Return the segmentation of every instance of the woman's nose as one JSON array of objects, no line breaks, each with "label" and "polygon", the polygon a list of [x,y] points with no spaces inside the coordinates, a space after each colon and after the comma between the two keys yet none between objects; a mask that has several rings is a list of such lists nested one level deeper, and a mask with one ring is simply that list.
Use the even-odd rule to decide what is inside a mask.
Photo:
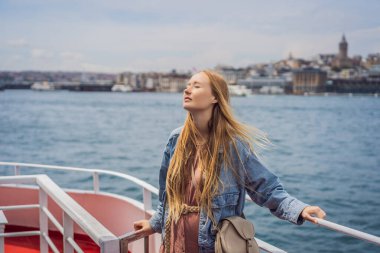
[{"label": "woman's nose", "polygon": [[192,88],[188,87],[184,89],[184,93],[186,94],[190,94],[191,93],[191,89]]}]

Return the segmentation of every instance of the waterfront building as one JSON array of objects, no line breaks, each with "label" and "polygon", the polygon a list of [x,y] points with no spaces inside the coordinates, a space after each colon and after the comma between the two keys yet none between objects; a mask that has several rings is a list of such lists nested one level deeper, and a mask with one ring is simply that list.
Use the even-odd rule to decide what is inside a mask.
[{"label": "waterfront building", "polygon": [[237,82],[239,79],[243,79],[245,78],[247,73],[247,69],[245,68],[235,68],[228,66],[219,65],[215,67],[215,71],[222,75],[230,85],[238,84],[237,83]]},{"label": "waterfront building", "polygon": [[314,93],[323,92],[326,84],[327,78],[327,74],[326,72],[319,69],[309,68],[303,68],[305,69],[301,69],[293,71],[293,94],[295,94]]},{"label": "waterfront building", "polygon": [[380,93],[380,74],[378,78],[374,78],[342,79],[333,79],[332,82],[333,83],[332,87],[334,92],[341,93],[363,93],[371,94]]},{"label": "waterfront building", "polygon": [[262,93],[271,94],[276,93],[276,94],[280,93],[284,93],[285,88],[287,84],[286,78],[281,76],[280,77],[270,76],[262,77],[254,76],[256,77],[252,77],[244,79],[239,79],[236,84],[240,85],[245,86],[250,89],[255,93]]},{"label": "waterfront building", "polygon": [[186,74],[180,74],[173,71],[172,73],[160,75],[159,80],[159,82],[158,91],[163,92],[181,92],[186,88],[190,75]]}]

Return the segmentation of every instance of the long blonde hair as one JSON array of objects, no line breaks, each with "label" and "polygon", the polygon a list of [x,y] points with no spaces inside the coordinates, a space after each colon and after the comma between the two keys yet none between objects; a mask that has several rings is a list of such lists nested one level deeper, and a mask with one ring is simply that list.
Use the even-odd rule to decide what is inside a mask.
[{"label": "long blonde hair", "polygon": [[[231,142],[237,154],[239,155],[236,144],[237,138],[248,144],[249,148],[253,151],[255,146],[266,147],[270,142],[264,133],[256,128],[245,125],[237,121],[233,115],[230,103],[228,85],[224,78],[216,72],[208,70],[200,71],[209,77],[212,93],[218,102],[214,105],[211,118],[208,124],[209,130],[209,138],[206,143],[206,148],[203,148],[199,154],[199,165],[203,176],[202,187],[197,187],[195,196],[201,208],[206,211],[208,217],[214,221],[211,208],[211,203],[212,199],[218,192],[218,188],[220,181],[220,176],[221,162],[226,162],[226,168],[232,168],[232,160],[230,146]],[[176,222],[180,217],[188,183],[192,175],[192,171],[189,167],[195,162],[195,155],[197,142],[201,138],[190,113],[188,113],[182,130],[177,142],[174,154],[169,165],[166,181],[167,198],[169,207],[169,217]],[[221,158],[218,149],[222,149]]]}]

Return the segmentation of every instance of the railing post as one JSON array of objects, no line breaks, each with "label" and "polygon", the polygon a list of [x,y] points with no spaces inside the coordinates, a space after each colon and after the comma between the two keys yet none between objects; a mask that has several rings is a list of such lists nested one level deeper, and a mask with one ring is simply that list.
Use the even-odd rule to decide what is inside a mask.
[{"label": "railing post", "polygon": [[63,237],[64,253],[74,253],[74,250],[70,243],[69,243],[67,239],[70,238],[74,239],[74,226],[73,221],[69,216],[67,213],[63,212],[63,221],[64,233]]},{"label": "railing post", "polygon": [[100,191],[99,182],[99,176],[98,172],[94,172],[92,173],[93,175],[93,188],[95,193],[98,193]]},{"label": "railing post", "polygon": [[[5,228],[5,224],[7,224],[7,220],[2,211],[0,209],[0,234],[3,233],[4,233]],[[4,253],[5,252],[4,249],[5,245],[4,244],[4,237],[1,237],[0,235],[0,253]]]},{"label": "railing post", "polygon": [[145,218],[149,218],[148,215],[147,211],[152,209],[152,206],[151,193],[148,189],[144,188],[143,189],[143,199],[145,215]]},{"label": "railing post", "polygon": [[[117,238],[109,238],[105,237],[107,238],[101,238],[100,247],[100,253],[105,253],[112,252],[119,253],[123,252],[121,248],[120,247],[120,240]],[[128,253],[128,252],[129,251],[125,252]]]},{"label": "railing post", "polygon": [[17,164],[14,168],[14,175],[16,176],[20,175],[20,168]]},{"label": "railing post", "polygon": [[45,233],[47,237],[48,235],[48,219],[47,215],[43,212],[43,208],[47,208],[47,204],[48,200],[47,195],[40,187],[39,192],[39,206],[40,204],[39,213],[40,233],[40,252],[44,253],[48,253],[48,244],[45,239],[44,236]]}]

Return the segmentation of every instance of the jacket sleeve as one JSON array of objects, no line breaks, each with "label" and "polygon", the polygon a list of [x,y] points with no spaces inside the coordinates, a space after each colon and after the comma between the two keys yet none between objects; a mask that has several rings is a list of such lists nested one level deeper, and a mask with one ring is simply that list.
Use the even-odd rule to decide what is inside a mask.
[{"label": "jacket sleeve", "polygon": [[308,205],[288,194],[285,190],[278,177],[270,171],[262,164],[254,153],[250,150],[245,152],[246,158],[244,162],[244,165],[246,173],[245,180],[247,193],[254,202],[261,206],[267,207],[271,213],[281,219],[287,220],[295,224],[300,225],[305,221],[300,214],[304,208]]},{"label": "jacket sleeve", "polygon": [[156,211],[152,217],[150,218],[149,222],[152,228],[155,232],[161,233],[162,231],[162,220],[165,196],[165,191],[166,177],[169,164],[170,160],[170,148],[172,140],[172,135],[169,139],[167,144],[165,148],[161,164],[160,172],[159,177],[159,203],[157,207]]}]

